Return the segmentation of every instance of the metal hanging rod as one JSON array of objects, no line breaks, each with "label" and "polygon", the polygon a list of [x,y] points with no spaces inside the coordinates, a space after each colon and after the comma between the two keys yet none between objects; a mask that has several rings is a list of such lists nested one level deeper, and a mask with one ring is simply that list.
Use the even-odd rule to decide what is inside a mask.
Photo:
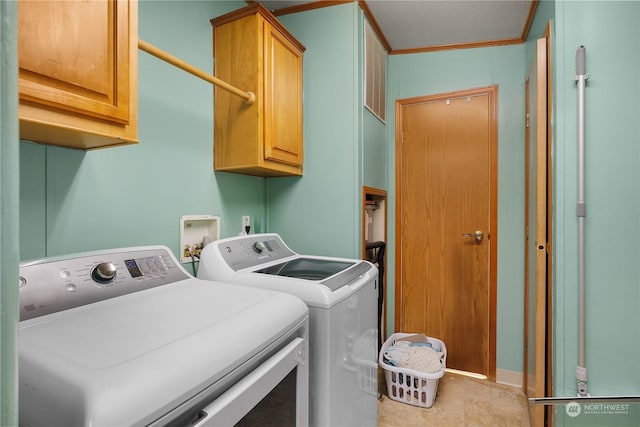
[{"label": "metal hanging rod", "polygon": [[560,397],[553,397],[531,398],[528,399],[530,405],[557,405],[566,404],[574,402],[585,403],[616,403],[621,402],[640,403],[640,395],[630,395],[628,396],[594,396],[582,397],[578,396]]},{"label": "metal hanging rod", "polygon": [[589,77],[586,71],[586,50],[584,46],[580,46],[576,52],[576,70],[578,113],[578,194],[577,198],[578,240],[578,283],[579,287],[578,304],[579,320],[578,318],[579,351],[578,364],[576,368],[576,384],[579,397],[588,397],[587,378],[587,372],[585,358],[585,296],[586,282],[585,229],[586,213],[585,190],[585,93],[586,81]]},{"label": "metal hanging rod", "polygon": [[255,94],[252,92],[247,92],[237,88],[210,74],[203,71],[180,59],[146,42],[142,40],[138,40],[138,48],[189,73],[206,81],[244,99],[246,103],[250,105],[255,102]]}]

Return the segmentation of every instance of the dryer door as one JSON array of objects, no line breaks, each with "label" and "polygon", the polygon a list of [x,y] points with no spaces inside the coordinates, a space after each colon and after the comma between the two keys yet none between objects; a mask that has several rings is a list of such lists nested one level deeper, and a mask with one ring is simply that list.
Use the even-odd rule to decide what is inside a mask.
[{"label": "dryer door", "polygon": [[[296,338],[277,353],[245,377],[212,403],[200,410],[198,417],[193,423],[194,427],[275,425],[282,426],[307,426],[309,421],[308,396],[308,382],[309,374],[304,339]],[[272,410],[276,404],[279,410]]]}]

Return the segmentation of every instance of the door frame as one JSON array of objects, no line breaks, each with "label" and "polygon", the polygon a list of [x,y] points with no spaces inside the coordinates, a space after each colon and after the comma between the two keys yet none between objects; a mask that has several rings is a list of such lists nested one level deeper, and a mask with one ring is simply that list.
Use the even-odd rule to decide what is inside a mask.
[{"label": "door frame", "polygon": [[[546,345],[546,383],[545,392],[547,396],[554,396],[553,379],[553,275],[553,164],[552,147],[553,139],[552,117],[553,109],[553,102],[552,57],[551,55],[552,43],[551,21],[549,21],[545,29],[543,36],[546,40],[547,106],[547,280]],[[552,423],[553,411],[551,405],[547,409],[547,416],[550,423]]]},{"label": "door frame", "polygon": [[396,100],[396,127],[395,131],[396,205],[395,233],[396,237],[395,250],[395,326],[399,325],[402,317],[402,268],[402,235],[401,231],[402,209],[402,175],[403,161],[402,154],[403,132],[403,107],[414,104],[443,101],[454,98],[463,98],[468,96],[489,95],[489,143],[490,151],[489,155],[490,169],[490,227],[488,238],[490,244],[489,253],[489,300],[488,373],[487,377],[494,382],[496,377],[496,347],[497,287],[498,206],[498,85],[489,86],[443,93]]},{"label": "door frame", "polygon": [[[544,331],[536,336],[536,348],[541,347],[545,350],[536,355],[537,362],[544,364],[544,372],[541,376],[544,383],[536,386],[538,392],[543,392],[544,396],[553,396],[554,391],[553,384],[553,264],[553,184],[552,149],[553,138],[552,119],[553,95],[551,43],[551,21],[549,21],[541,38],[543,46],[536,45],[536,54],[539,55],[544,46],[544,67],[540,71],[546,76],[546,101],[544,115],[545,122],[541,124],[541,128],[545,127],[546,137],[544,144],[546,163],[544,181],[546,193],[546,204],[545,211],[538,214],[544,216],[546,221],[545,231],[546,237],[545,257],[546,265],[544,288],[539,289],[545,293],[539,297],[544,304],[544,310],[538,309],[537,322],[544,322]],[[528,326],[529,306],[529,296],[528,267],[528,244],[526,240],[529,231],[525,229],[524,310],[524,335],[523,370],[523,392],[528,396],[529,381],[528,350],[529,330]],[[541,410],[535,410],[532,425],[552,425],[554,421],[554,411],[550,405],[545,407],[544,417]],[[525,131],[525,169],[528,168],[529,136],[528,126],[537,125],[530,122],[528,115]],[[527,75],[525,83],[525,103],[527,110],[529,103],[529,94],[532,89]],[[528,174],[525,170],[525,201],[529,198],[527,182],[529,178]],[[528,218],[528,211],[525,207],[525,224],[537,218]]]},{"label": "door frame", "polygon": [[[525,142],[526,151],[525,158],[525,223],[524,296],[525,307],[524,315],[523,390],[527,397],[544,397],[546,378],[546,350],[547,262],[548,258],[547,249],[548,236],[547,231],[548,200],[547,195],[548,186],[547,177],[548,144],[547,133],[547,64],[546,39],[536,39],[536,52],[529,68],[525,82],[526,121]],[[531,425],[536,427],[544,425],[544,407],[536,406],[529,411]],[[535,131],[534,139],[531,138],[531,131]],[[534,325],[528,322],[532,316]],[[533,341],[533,348],[528,344]],[[534,258],[530,263],[529,256]],[[534,368],[533,375],[529,373]]]}]

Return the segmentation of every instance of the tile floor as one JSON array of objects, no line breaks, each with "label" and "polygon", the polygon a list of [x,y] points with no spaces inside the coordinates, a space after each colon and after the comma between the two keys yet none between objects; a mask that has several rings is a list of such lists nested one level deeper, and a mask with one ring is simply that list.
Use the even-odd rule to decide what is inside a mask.
[{"label": "tile floor", "polygon": [[529,427],[528,408],[528,402],[521,389],[499,384],[486,380],[475,379],[447,372],[439,383],[436,398],[431,408],[423,408],[410,405],[390,399],[387,394],[383,375],[379,383],[381,395],[378,404],[378,427],[441,426],[461,426],[478,427],[482,426],[501,427]]}]

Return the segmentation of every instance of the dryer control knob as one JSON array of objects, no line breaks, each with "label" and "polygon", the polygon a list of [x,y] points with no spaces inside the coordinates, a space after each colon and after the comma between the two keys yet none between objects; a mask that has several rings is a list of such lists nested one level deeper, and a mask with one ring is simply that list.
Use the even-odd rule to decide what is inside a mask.
[{"label": "dryer control knob", "polygon": [[262,253],[265,248],[265,246],[263,242],[257,241],[252,246],[254,251],[259,254]]},{"label": "dryer control knob", "polygon": [[109,283],[115,278],[116,274],[116,268],[113,263],[109,262],[103,262],[94,267],[91,273],[91,276],[93,280],[99,283]]}]

